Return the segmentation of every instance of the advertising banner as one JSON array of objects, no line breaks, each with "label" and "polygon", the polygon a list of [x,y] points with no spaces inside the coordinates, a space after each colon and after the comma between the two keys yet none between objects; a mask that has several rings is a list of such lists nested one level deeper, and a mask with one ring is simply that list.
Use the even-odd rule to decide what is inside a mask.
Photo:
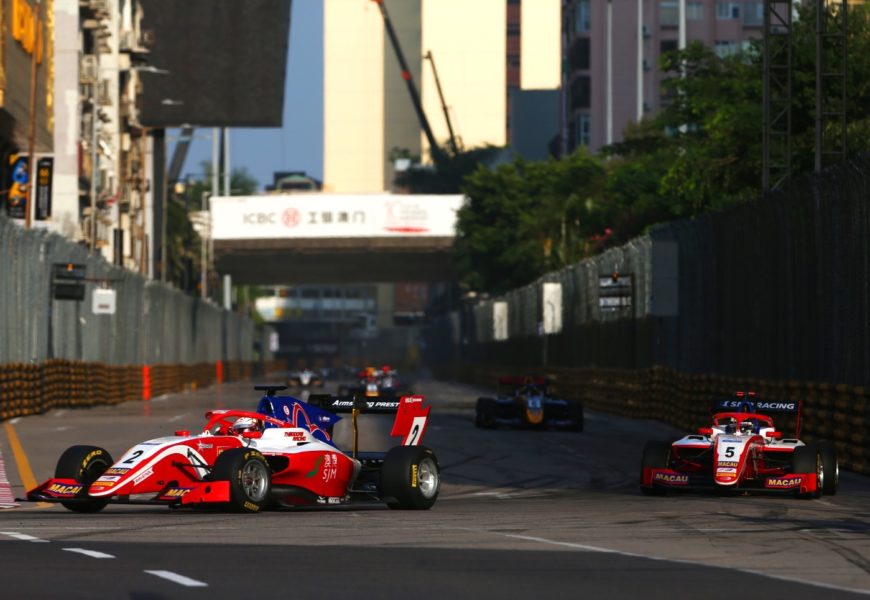
[{"label": "advertising banner", "polygon": [[8,161],[8,179],[5,183],[5,189],[7,190],[6,203],[7,213],[10,218],[21,219],[25,219],[25,212],[28,189],[29,178],[28,169],[28,155],[19,153],[10,155]]},{"label": "advertising banner", "polygon": [[465,200],[462,195],[401,195],[381,194],[355,195],[301,194],[225,197],[211,198],[212,228],[214,240],[361,237],[451,237],[455,236],[456,213]]},{"label": "advertising banner", "polygon": [[36,220],[46,220],[51,216],[52,206],[53,164],[53,157],[44,157],[37,160],[36,167],[35,210],[35,216]]}]

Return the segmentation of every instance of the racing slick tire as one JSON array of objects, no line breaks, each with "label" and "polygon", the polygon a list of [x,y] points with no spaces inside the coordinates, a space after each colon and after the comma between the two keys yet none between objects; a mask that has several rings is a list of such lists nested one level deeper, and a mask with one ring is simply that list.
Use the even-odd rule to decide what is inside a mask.
[{"label": "racing slick tire", "polygon": [[792,456],[792,472],[798,474],[816,473],[817,477],[817,490],[806,494],[797,493],[798,497],[807,498],[820,498],[825,486],[825,473],[822,455],[819,444],[815,443],[811,443],[804,446],[799,446],[794,449]]},{"label": "racing slick tire", "polygon": [[389,450],[385,456],[381,472],[380,493],[389,508],[408,510],[426,510],[434,505],[440,490],[440,468],[435,455],[432,450],[424,446],[398,446]]},{"label": "racing slick tire", "polygon": [[576,423],[569,427],[570,431],[581,432],[584,430],[584,412],[583,405],[579,402],[569,403],[568,409],[569,407],[568,413],[572,419],[576,419]]},{"label": "racing slick tire", "polygon": [[832,442],[828,441],[819,442],[824,476],[824,481],[822,489],[823,494],[828,495],[836,495],[839,485],[839,469],[836,445]]},{"label": "racing slick tire", "polygon": [[[669,467],[671,447],[671,443],[660,441],[648,441],[644,446],[642,459],[641,482],[644,468],[652,468],[663,469]],[[665,490],[654,487],[648,487],[641,485],[641,490],[644,495],[665,495]]]},{"label": "racing slick tire", "polygon": [[[72,479],[84,485],[80,495],[86,498],[88,487],[108,469],[114,462],[108,451],[102,448],[86,445],[77,445],[69,448],[62,454],[57,463],[55,471],[55,478]],[[109,499],[78,500],[60,503],[70,511],[85,513],[92,513],[100,511],[108,504]]]},{"label": "racing slick tire", "polygon": [[478,398],[475,409],[475,426],[479,428],[485,428],[490,429],[495,428],[494,413],[494,401],[490,398]]},{"label": "racing slick tire", "polygon": [[210,476],[211,481],[229,481],[230,500],[228,508],[238,512],[258,512],[268,505],[270,499],[271,483],[271,470],[265,458],[259,451],[248,448],[235,448],[223,452],[218,456]]}]

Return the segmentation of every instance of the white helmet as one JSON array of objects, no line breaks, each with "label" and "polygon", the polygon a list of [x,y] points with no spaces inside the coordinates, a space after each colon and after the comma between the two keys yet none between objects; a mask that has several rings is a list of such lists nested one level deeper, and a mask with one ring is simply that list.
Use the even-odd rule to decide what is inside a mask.
[{"label": "white helmet", "polygon": [[249,417],[241,417],[234,422],[230,429],[231,434],[236,435],[240,435],[247,432],[258,432],[262,431],[262,426],[259,420]]}]

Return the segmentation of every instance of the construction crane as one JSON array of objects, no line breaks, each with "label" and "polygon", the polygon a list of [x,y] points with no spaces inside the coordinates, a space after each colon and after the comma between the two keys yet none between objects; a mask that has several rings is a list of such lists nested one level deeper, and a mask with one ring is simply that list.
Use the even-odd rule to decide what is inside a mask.
[{"label": "construction crane", "polygon": [[427,139],[430,149],[430,153],[436,168],[445,163],[448,157],[442,148],[437,144],[429,122],[422,107],[420,96],[407,63],[383,0],[371,0],[379,6],[387,33],[401,69],[401,75],[405,82],[420,124]]},{"label": "construction crane", "polygon": [[447,106],[444,97],[433,54],[430,49],[424,56],[424,59],[429,60],[432,68],[434,79],[448,130],[451,150],[454,156],[458,154],[459,150],[456,137],[455,137]]}]

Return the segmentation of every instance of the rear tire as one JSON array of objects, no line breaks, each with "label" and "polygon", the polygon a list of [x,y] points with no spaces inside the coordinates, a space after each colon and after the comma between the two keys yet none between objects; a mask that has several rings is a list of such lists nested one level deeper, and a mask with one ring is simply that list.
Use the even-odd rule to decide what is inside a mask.
[{"label": "rear tire", "polygon": [[572,418],[576,419],[576,424],[572,425],[569,429],[576,432],[582,432],[584,429],[584,412],[583,405],[579,402],[574,402],[569,404],[569,413]]},{"label": "rear tire", "polygon": [[650,468],[663,469],[669,467],[671,447],[671,443],[659,441],[648,441],[644,446],[642,459],[641,482],[641,490],[644,495],[664,495],[666,491],[660,488],[642,486],[643,468]]},{"label": "rear tire", "polygon": [[491,429],[495,427],[494,414],[494,401],[490,398],[478,398],[475,409],[475,423],[476,427],[481,428]]},{"label": "rear tire", "polygon": [[248,448],[237,448],[224,451],[218,457],[212,470],[210,480],[215,481],[229,481],[230,495],[230,502],[228,508],[233,511],[255,513],[267,506],[270,498],[271,484],[271,470],[265,458],[259,451]]},{"label": "rear tire", "polygon": [[837,449],[834,443],[829,441],[824,441],[819,444],[820,448],[824,478],[824,484],[822,490],[825,495],[836,495],[839,485],[839,469],[837,453]]},{"label": "rear tire", "polygon": [[432,450],[424,446],[398,446],[389,450],[385,456],[381,473],[380,492],[388,507],[392,509],[425,510],[433,507],[440,490],[440,469],[436,458]]},{"label": "rear tire", "polygon": [[[79,496],[86,497],[89,486],[105,472],[114,462],[108,451],[99,447],[85,445],[71,446],[61,455],[56,466],[55,473],[55,478],[72,479],[84,486]],[[64,507],[71,511],[83,513],[91,513],[101,511],[108,503],[109,499],[94,499],[92,500],[79,500],[72,502],[60,502]]]},{"label": "rear tire", "polygon": [[798,497],[809,498],[819,498],[825,486],[825,479],[824,466],[820,449],[818,443],[811,443],[804,446],[799,446],[794,449],[792,456],[792,472],[796,474],[804,474],[815,473],[817,476],[817,489],[813,492],[805,494],[797,493]]}]

